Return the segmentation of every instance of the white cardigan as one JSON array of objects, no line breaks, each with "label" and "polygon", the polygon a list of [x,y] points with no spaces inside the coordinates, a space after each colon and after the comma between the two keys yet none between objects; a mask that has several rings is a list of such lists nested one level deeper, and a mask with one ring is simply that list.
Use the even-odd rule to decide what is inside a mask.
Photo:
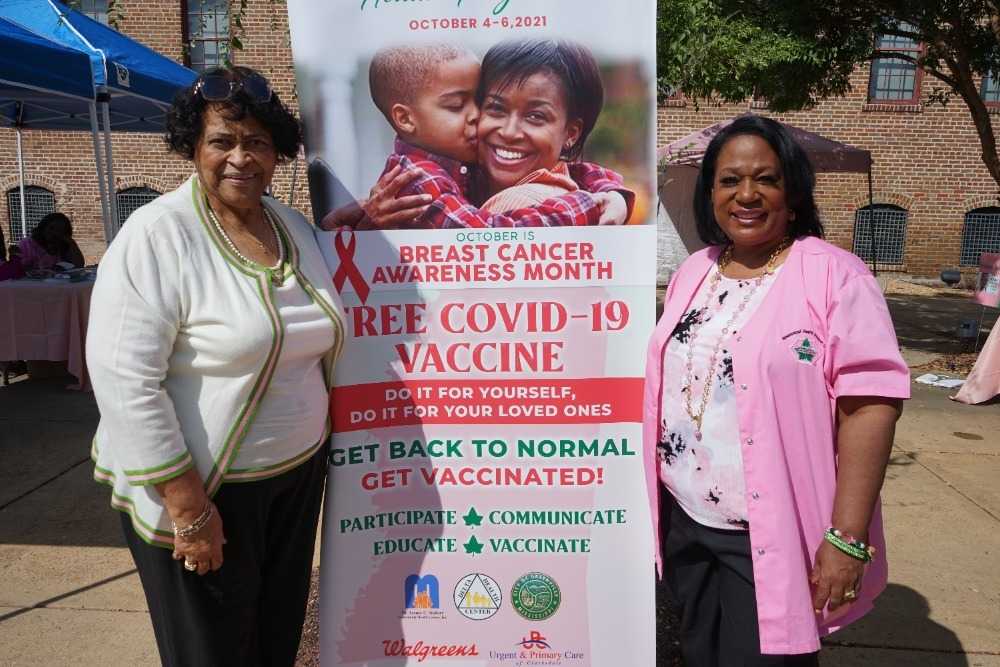
[{"label": "white cardigan", "polygon": [[[224,481],[273,374],[282,344],[282,328],[273,299],[270,271],[249,267],[236,258],[204,215],[204,195],[194,175],[180,187],[133,212],[100,263],[90,311],[86,353],[90,375],[101,416],[92,451],[96,479],[113,487],[111,506],[130,514],[137,534],[153,545],[173,547],[171,522],[154,485],[196,468],[212,496]],[[328,389],[344,341],[341,305],[309,223],[299,213],[267,197],[263,203],[275,213],[288,250],[288,262],[304,289],[333,321],[336,337],[322,363]],[[313,449],[268,471],[271,476],[296,466],[314,453],[322,440]]]}]

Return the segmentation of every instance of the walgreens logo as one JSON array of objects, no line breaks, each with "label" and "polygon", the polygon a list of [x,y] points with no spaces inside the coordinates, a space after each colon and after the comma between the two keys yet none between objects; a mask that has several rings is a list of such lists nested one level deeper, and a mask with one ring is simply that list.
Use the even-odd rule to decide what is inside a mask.
[{"label": "walgreens logo", "polygon": [[388,657],[395,657],[400,656],[417,658],[417,662],[422,662],[429,657],[450,657],[479,656],[477,644],[464,645],[460,644],[429,644],[419,641],[409,645],[405,640],[382,640],[384,655]]}]

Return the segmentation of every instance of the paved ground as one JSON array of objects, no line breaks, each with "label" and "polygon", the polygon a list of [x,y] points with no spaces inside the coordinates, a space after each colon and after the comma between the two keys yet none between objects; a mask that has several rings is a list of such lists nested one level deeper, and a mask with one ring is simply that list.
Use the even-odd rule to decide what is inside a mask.
[{"label": "paved ground", "polygon": [[[90,395],[65,390],[65,378],[23,379],[0,391],[0,665],[146,665],[158,662],[139,581],[119,533],[118,514],[108,509],[106,489],[92,482],[88,453],[97,414]],[[1000,440],[1000,403],[970,407],[948,401],[946,391],[914,385],[914,395],[898,428],[896,446],[883,495],[890,551],[891,584],[871,616],[833,637],[821,660],[825,666],[853,665],[891,667],[907,665],[1000,667]],[[949,352],[955,344],[949,335],[957,319],[980,314],[964,299],[944,297],[889,297],[909,362],[922,364],[930,355]]]}]

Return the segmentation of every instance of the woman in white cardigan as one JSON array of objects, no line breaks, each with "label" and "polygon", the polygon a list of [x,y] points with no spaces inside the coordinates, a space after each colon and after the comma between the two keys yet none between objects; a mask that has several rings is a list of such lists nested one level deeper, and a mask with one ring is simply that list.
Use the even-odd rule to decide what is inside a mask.
[{"label": "woman in white cardigan", "polygon": [[344,337],[339,303],[309,223],[299,214],[264,195],[278,162],[298,154],[301,127],[262,76],[246,67],[208,71],[178,96],[168,116],[168,145],[194,164],[195,174],[180,187],[139,209],[130,217],[101,261],[92,301],[87,347],[90,373],[101,416],[93,447],[96,479],[112,486],[111,506],[121,511],[125,535],[144,586],[162,662],[167,665],[293,665],[301,633],[326,466],[329,385]]}]

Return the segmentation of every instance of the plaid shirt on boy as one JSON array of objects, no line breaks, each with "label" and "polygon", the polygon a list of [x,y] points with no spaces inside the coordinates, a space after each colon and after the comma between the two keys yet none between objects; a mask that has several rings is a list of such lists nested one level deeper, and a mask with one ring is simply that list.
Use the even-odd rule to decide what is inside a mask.
[{"label": "plaid shirt on boy", "polygon": [[598,224],[601,208],[590,192],[618,191],[625,197],[631,211],[634,194],[624,189],[619,175],[600,166],[586,163],[574,163],[569,165],[571,176],[582,189],[550,199],[535,207],[521,209],[501,214],[495,214],[483,211],[469,203],[466,194],[471,184],[471,172],[469,167],[457,161],[424,151],[397,138],[393,154],[389,156],[383,174],[398,166],[419,168],[426,174],[404,188],[402,195],[427,194],[433,197],[430,207],[415,223],[415,227],[444,228],[582,226]]}]

